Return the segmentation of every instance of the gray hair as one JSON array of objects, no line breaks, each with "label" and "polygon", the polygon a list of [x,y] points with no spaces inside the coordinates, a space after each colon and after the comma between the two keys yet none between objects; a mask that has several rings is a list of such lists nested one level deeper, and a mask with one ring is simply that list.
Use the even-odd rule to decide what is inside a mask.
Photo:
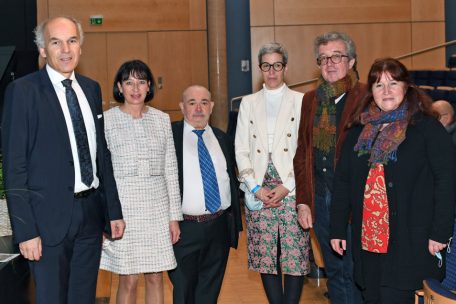
[{"label": "gray hair", "polygon": [[69,20],[73,22],[76,26],[78,32],[80,44],[82,45],[84,38],[84,34],[81,23],[79,21],[72,17],[66,16],[57,16],[59,17],[55,17],[47,19],[42,22],[34,28],[35,39],[34,41],[38,49],[43,48],[45,48],[45,40],[44,33],[47,26],[49,22],[58,18],[64,18]]},{"label": "gray hair", "polygon": [[262,45],[258,53],[258,62],[261,64],[262,57],[267,54],[269,54],[276,53],[281,55],[284,64],[287,64],[288,60],[288,53],[286,49],[279,43],[275,42],[271,42],[266,44]]},{"label": "gray hair", "polygon": [[328,43],[328,42],[340,40],[344,43],[347,51],[347,55],[349,56],[349,59],[357,59],[356,48],[354,41],[346,34],[341,32],[337,32],[333,31],[335,32],[328,32],[321,35],[315,38],[314,43],[314,50],[315,58],[318,58],[319,54],[319,47]]}]

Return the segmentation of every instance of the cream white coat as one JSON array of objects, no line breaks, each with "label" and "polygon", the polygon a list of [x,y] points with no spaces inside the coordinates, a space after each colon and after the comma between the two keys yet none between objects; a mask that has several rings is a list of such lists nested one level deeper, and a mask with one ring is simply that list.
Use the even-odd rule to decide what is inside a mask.
[{"label": "cream white coat", "polygon": [[[268,152],[267,119],[265,93],[264,88],[258,92],[244,97],[241,102],[238,116],[235,140],[235,151],[240,181],[245,183],[249,190],[253,188],[257,185],[261,185],[267,169],[268,161]],[[294,179],[293,161],[296,151],[297,145],[297,141],[303,93],[297,92],[285,87],[285,89],[276,123],[274,135],[272,153],[271,157],[283,183],[287,183],[290,179]],[[294,195],[294,189],[290,189],[289,195]],[[250,175],[253,179],[248,178]]]}]

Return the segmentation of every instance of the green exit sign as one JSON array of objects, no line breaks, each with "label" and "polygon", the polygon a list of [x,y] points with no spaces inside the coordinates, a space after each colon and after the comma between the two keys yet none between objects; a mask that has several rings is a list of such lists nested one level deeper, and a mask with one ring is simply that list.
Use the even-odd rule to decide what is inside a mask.
[{"label": "green exit sign", "polygon": [[90,24],[93,25],[102,25],[103,21],[103,16],[99,15],[95,16],[91,16],[90,19]]}]

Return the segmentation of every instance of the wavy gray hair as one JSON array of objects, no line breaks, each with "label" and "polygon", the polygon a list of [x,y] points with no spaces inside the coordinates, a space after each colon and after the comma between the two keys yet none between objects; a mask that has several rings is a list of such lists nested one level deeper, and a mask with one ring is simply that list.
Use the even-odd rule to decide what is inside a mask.
[{"label": "wavy gray hair", "polygon": [[314,43],[314,52],[315,58],[318,58],[319,54],[319,49],[320,45],[324,45],[328,43],[328,42],[340,40],[341,41],[345,44],[347,52],[349,59],[357,59],[356,48],[354,41],[347,34],[340,32],[333,31],[335,32],[333,32],[328,32],[321,35],[315,38]]}]

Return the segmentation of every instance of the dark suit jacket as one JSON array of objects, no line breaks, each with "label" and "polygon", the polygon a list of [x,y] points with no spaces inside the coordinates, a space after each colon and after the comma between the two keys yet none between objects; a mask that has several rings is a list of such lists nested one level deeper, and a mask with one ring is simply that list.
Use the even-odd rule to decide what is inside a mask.
[{"label": "dark suit jacket", "polygon": [[[64,116],[58,98],[45,68],[12,82],[7,88],[5,95],[5,102],[2,128],[3,148],[3,167],[5,187],[7,192],[7,201],[14,234],[16,242],[21,242],[40,236],[44,244],[49,245],[58,244],[66,235],[71,219],[74,201],[74,167],[69,138]],[[122,219],[122,213],[112,169],[110,154],[105,141],[100,87],[96,82],[80,75],[76,75],[77,80],[83,90],[91,108],[96,129],[97,139],[97,173],[100,180],[99,190],[103,198],[100,202],[103,206],[108,220]]]},{"label": "dark suit jacket", "polygon": [[[230,179],[231,199],[231,208],[229,213],[228,211],[228,227],[230,235],[230,247],[237,248],[239,232],[242,231],[242,227],[239,198],[238,183],[235,171],[234,150],[226,134],[222,131],[216,128],[212,127],[212,129],[218,141],[226,159],[228,174]],[[184,121],[179,121],[172,124],[172,128],[178,163],[179,179],[180,190],[181,198],[183,195],[183,137]]]},{"label": "dark suit jacket", "polygon": [[[454,151],[450,137],[440,123],[433,118],[417,114],[415,118],[416,124],[408,124],[406,137],[397,150],[397,162],[390,161],[384,166],[385,180],[389,210],[389,218],[390,234],[386,267],[382,282],[399,289],[421,289],[422,280],[428,277],[443,278],[444,268],[437,268],[437,258],[428,253],[428,239],[442,243],[446,243],[452,234],[455,198],[454,179]],[[349,131],[343,146],[340,159],[336,169],[333,199],[331,205],[331,239],[346,239],[347,224],[351,212],[352,215],[352,242],[356,281],[363,287],[361,255],[361,234],[364,194],[366,180],[369,170],[368,162],[369,154],[360,156],[353,149],[362,130],[362,125]]]}]

